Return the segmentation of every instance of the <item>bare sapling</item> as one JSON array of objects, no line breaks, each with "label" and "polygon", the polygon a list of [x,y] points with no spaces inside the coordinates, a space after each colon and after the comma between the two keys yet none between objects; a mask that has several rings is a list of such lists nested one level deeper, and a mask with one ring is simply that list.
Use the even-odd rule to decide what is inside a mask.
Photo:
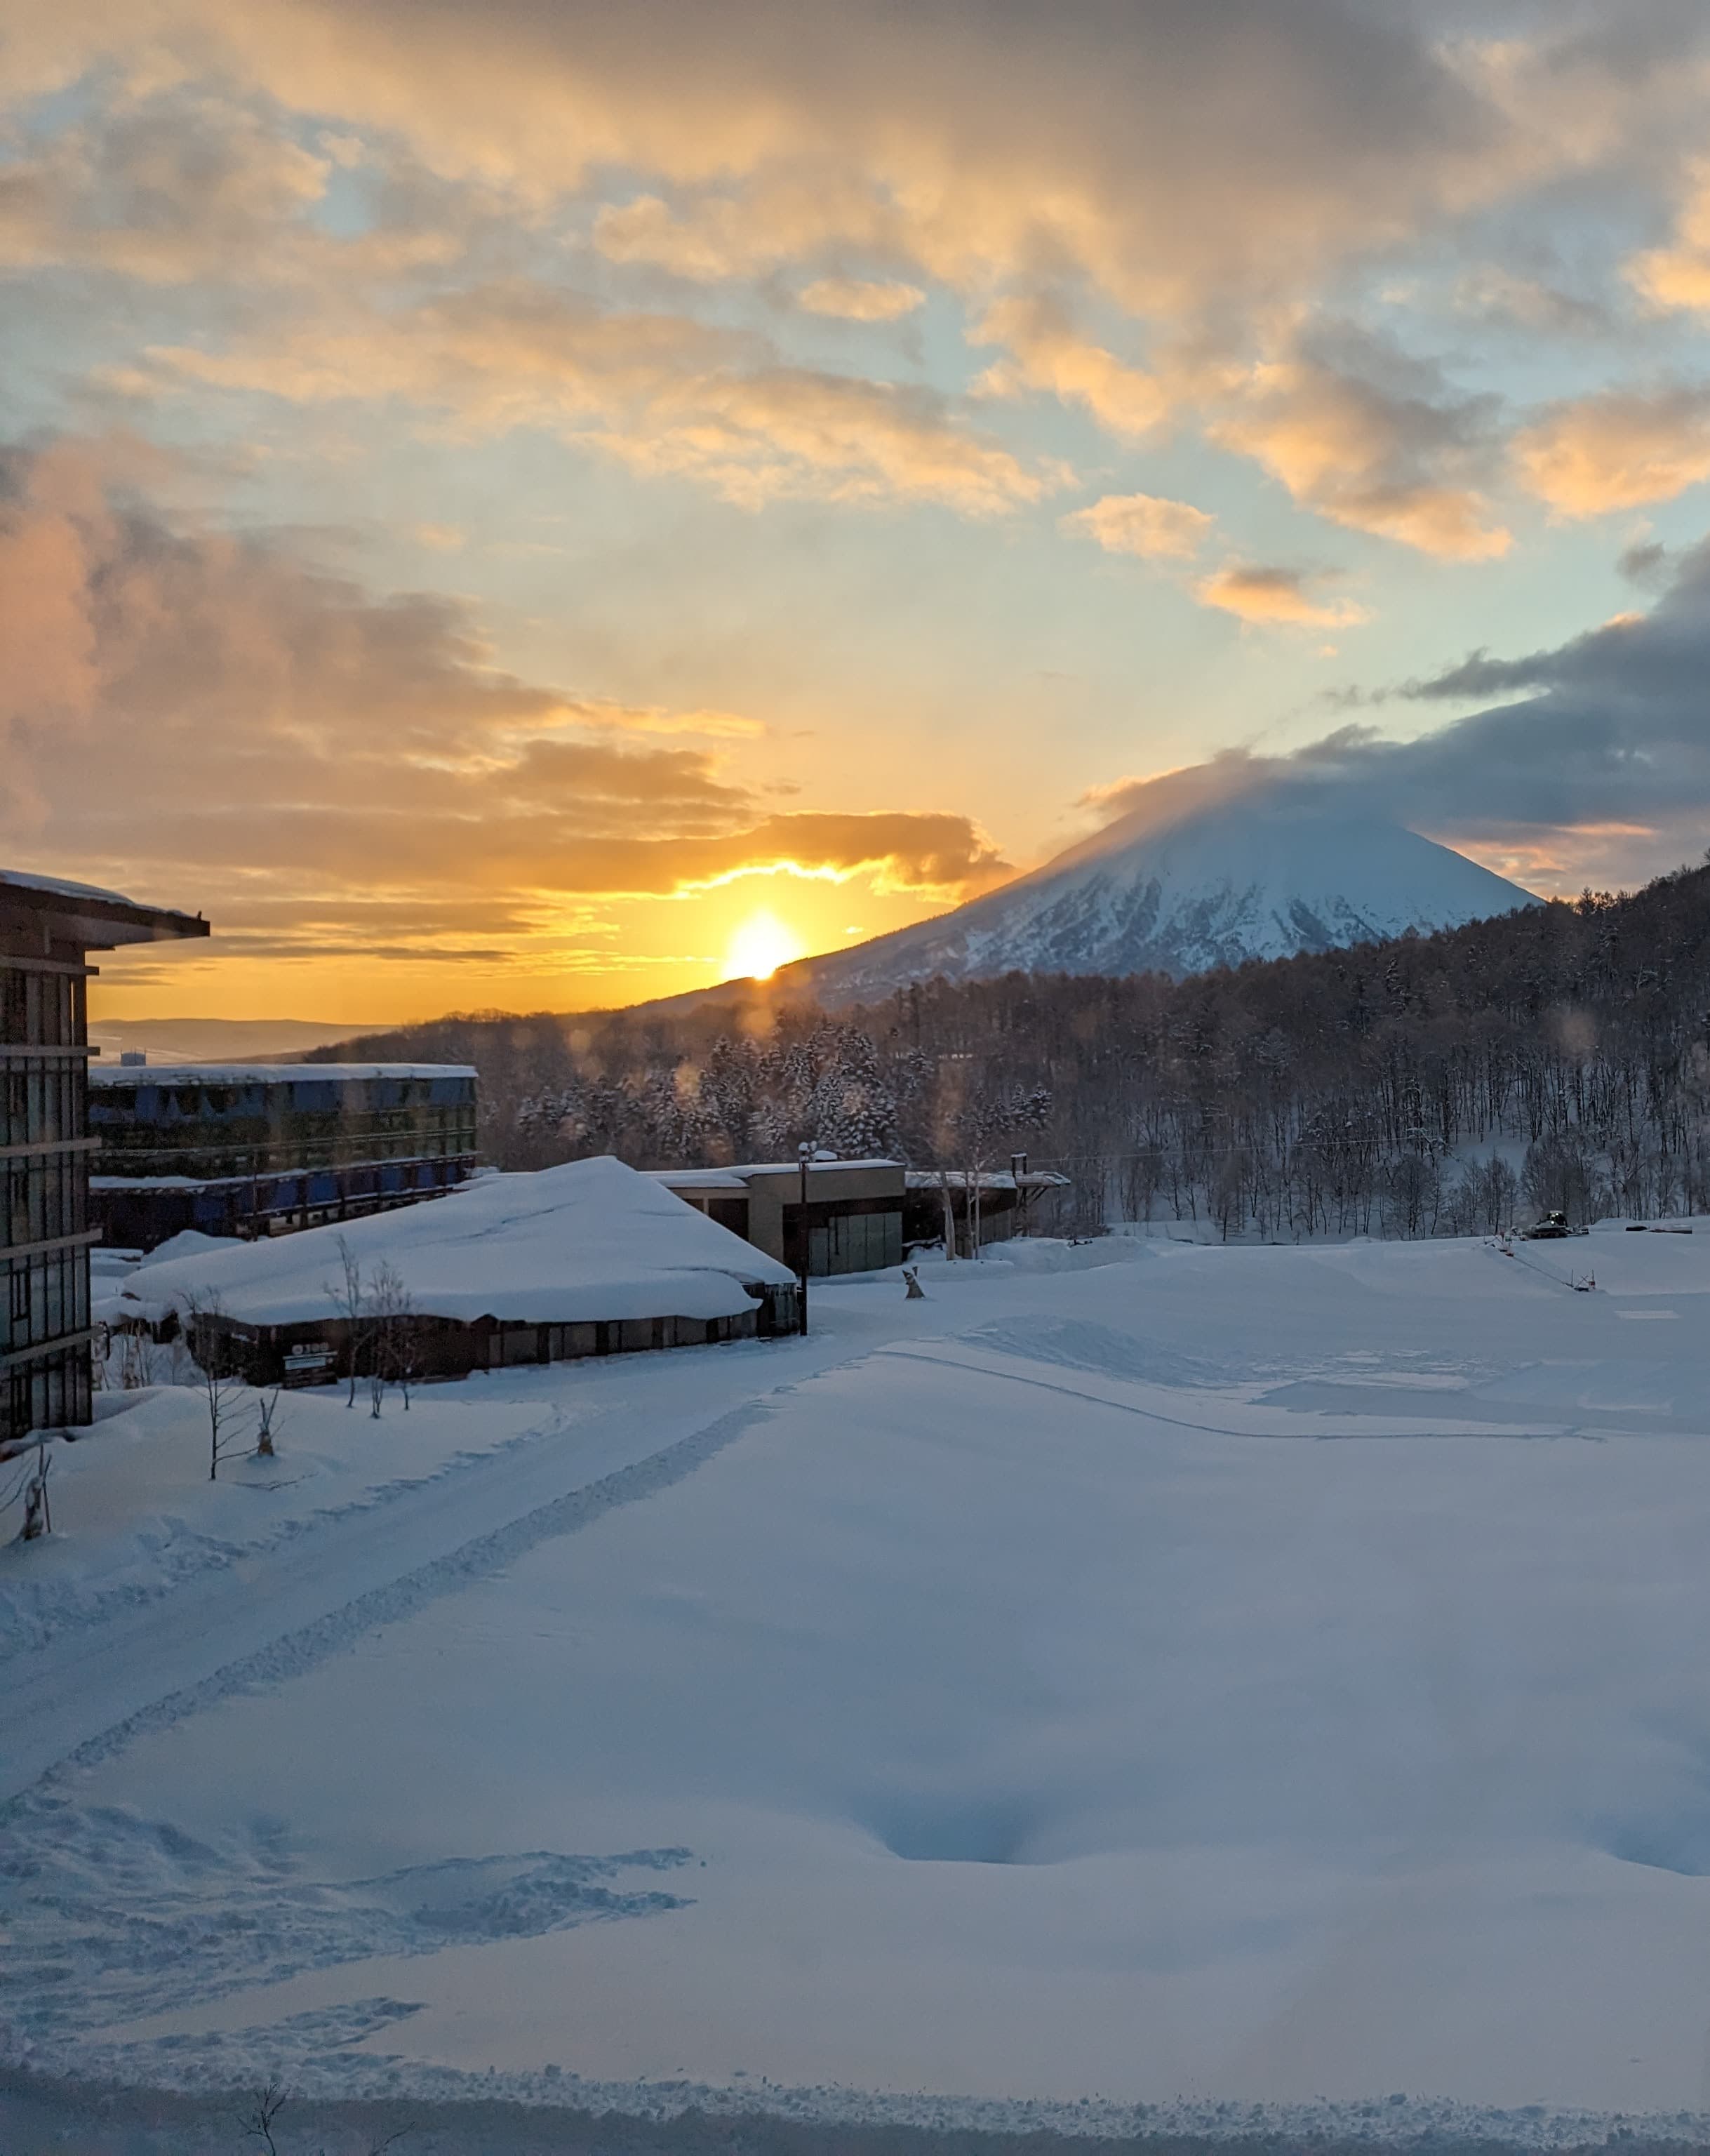
[{"label": "bare sapling", "polygon": [[222,1324],[223,1312],[221,1298],[216,1291],[206,1291],[187,1296],[184,1314],[184,1327],[209,1424],[209,1480],[216,1480],[220,1462],[248,1449],[248,1416],[242,1399],[246,1388],[233,1353],[231,1342]]},{"label": "bare sapling", "polygon": [[[0,1497],[0,1514],[4,1514],[16,1504],[21,1504],[23,1517],[17,1539],[24,1542],[34,1541],[51,1532],[52,1523],[49,1493],[49,1481],[52,1461],[45,1433],[38,1437],[34,1460]],[[8,1455],[8,1462],[16,1461],[17,1454]]]},{"label": "bare sapling", "polygon": [[[289,2098],[281,2083],[276,2078],[269,2081],[265,2087],[254,2092],[252,2108],[238,2115],[238,2124],[247,2137],[259,2143],[268,2156],[280,2156],[274,2129]],[[413,2131],[413,2126],[407,2125],[370,2146],[366,2156],[381,2156]]]},{"label": "bare sapling", "polygon": [[260,2142],[269,2156],[278,2156],[277,2144],[273,2128],[288,2098],[278,2080],[271,2080],[261,2089],[255,2092],[253,2109],[239,2115],[238,2123],[247,2136]]},{"label": "bare sapling", "polygon": [[367,1384],[372,1419],[381,1417],[386,1389],[394,1378],[399,1324],[398,1306],[403,1296],[402,1281],[389,1260],[381,1260],[374,1269],[368,1283],[369,1345]]},{"label": "bare sapling", "polygon": [[[409,1409],[411,1389],[419,1378],[419,1339],[416,1310],[410,1291],[390,1260],[384,1260],[374,1270],[368,1291],[375,1335],[375,1364],[381,1382],[397,1385],[406,1412]],[[377,1395],[373,1412],[380,1413]]]},{"label": "bare sapling", "polygon": [[340,1277],[324,1284],[324,1289],[346,1330],[348,1363],[346,1408],[355,1406],[359,1374],[370,1330],[368,1290],[360,1260],[343,1234],[335,1240],[340,1262]]}]

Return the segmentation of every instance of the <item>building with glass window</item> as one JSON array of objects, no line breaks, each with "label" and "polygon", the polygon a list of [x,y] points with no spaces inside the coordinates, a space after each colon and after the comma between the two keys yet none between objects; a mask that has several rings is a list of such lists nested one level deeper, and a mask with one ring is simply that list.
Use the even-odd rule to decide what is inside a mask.
[{"label": "building with glass window", "polygon": [[898,1265],[903,1260],[905,1172],[901,1163],[883,1159],[852,1161],[817,1158],[808,1163],[805,1209],[800,1163],[745,1164],[719,1168],[655,1171],[656,1178],[695,1208],[800,1274],[813,1277],[873,1270]]},{"label": "building with glass window", "polygon": [[89,952],[140,942],[207,936],[209,924],[199,916],[141,906],[115,893],[0,870],[0,1446],[40,1429],[90,1420],[90,1245],[99,1236],[89,1217],[89,1162],[95,1144],[88,1121],[86,984]]},{"label": "building with glass window", "polygon": [[90,1187],[94,1219],[109,1245],[150,1250],[186,1228],[215,1235],[252,1237],[316,1226],[442,1195],[466,1180],[477,1165],[477,1076],[471,1065],[325,1063],[265,1065],[123,1065],[90,1071],[90,1127],[103,1149]]}]

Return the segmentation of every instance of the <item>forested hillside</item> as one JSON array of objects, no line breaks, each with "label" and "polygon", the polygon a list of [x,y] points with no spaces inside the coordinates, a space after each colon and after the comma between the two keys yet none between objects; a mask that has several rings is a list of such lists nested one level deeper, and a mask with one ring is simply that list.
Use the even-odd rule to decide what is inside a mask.
[{"label": "forested hillside", "polygon": [[919,985],[876,1007],[837,1013],[758,1004],[582,1017],[465,1015],[345,1044],[325,1055],[469,1060],[481,1067],[489,1157],[519,1168],[608,1149],[639,1166],[791,1155],[803,1138],[847,1154],[891,1150],[924,1167],[1002,1162],[1015,1146],[1074,1175],[1078,1219],[1210,1219],[1224,1233],[1288,1237],[1346,1231],[1410,1235],[1488,1230],[1542,1207],[1562,1206],[1577,1218],[1710,1209],[1710,869],[1692,868],[1624,897],[1593,895],[1440,933],[1170,980],[1013,974],[983,983]]}]

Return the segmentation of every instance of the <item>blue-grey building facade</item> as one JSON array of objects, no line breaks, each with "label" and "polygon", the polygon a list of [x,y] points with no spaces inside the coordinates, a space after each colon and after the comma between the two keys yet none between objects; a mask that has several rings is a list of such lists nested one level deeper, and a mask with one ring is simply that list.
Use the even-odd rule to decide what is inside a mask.
[{"label": "blue-grey building facade", "polygon": [[471,1066],[314,1063],[276,1065],[122,1066],[90,1072],[90,1128],[101,1148],[90,1185],[92,1214],[109,1245],[150,1250],[187,1228],[216,1235],[255,1237],[312,1226],[439,1196],[468,1178],[477,1165],[477,1075]]}]

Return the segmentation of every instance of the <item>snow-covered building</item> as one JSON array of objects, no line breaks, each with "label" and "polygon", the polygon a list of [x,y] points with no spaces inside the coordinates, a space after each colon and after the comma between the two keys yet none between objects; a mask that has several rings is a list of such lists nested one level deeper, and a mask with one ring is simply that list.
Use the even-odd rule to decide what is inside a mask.
[{"label": "snow-covered building", "polygon": [[909,1172],[904,1204],[905,1239],[911,1248],[954,1240],[958,1255],[970,1258],[980,1249],[1029,1232],[1039,1224],[1042,1209],[1071,1186],[1071,1178],[1057,1171],[1028,1168],[1026,1154],[1016,1154],[1007,1170],[953,1169]]},{"label": "snow-covered building", "polygon": [[89,1216],[89,1158],[96,1143],[89,1129],[86,981],[96,970],[87,963],[89,952],[146,942],[206,937],[210,926],[202,916],[141,905],[114,891],[0,870],[0,1445],[41,1427],[90,1420],[90,1244],[97,1238]]},{"label": "snow-covered building", "polygon": [[468,1179],[477,1165],[477,1074],[471,1065],[338,1063],[150,1066],[140,1062],[90,1071],[90,1130],[103,1142],[100,1172],[90,1178],[93,1215],[110,1245],[147,1250],[187,1229],[218,1235],[261,1235],[320,1224],[439,1196]]},{"label": "snow-covered building", "polygon": [[[201,1354],[212,1344],[253,1383],[317,1382],[406,1347],[414,1374],[440,1376],[648,1348],[704,1344],[794,1329],[796,1311],[792,1272],[643,1175],[606,1156],[532,1173],[481,1175],[441,1202],[147,1265],[105,1308],[109,1322],[151,1323],[176,1311]],[[361,1276],[354,1310],[346,1285],[346,1253]]]},{"label": "snow-covered building", "polygon": [[839,1160],[825,1157],[807,1163],[806,1208],[800,1162],[740,1164],[716,1168],[653,1171],[654,1179],[709,1218],[784,1263],[795,1273],[817,1276],[873,1270],[900,1264],[904,1253],[904,1168],[888,1159]]}]

